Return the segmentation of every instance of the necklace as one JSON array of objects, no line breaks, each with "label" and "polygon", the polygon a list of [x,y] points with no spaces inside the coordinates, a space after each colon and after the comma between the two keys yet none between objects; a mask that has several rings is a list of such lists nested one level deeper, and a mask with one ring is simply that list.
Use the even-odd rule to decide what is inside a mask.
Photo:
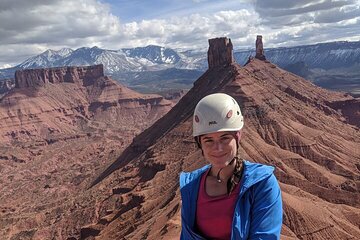
[{"label": "necklace", "polygon": [[[228,195],[230,195],[236,186],[239,184],[242,177],[244,165],[243,162],[245,160],[239,159],[237,156],[233,158],[229,164],[229,165],[233,163],[233,161],[237,161],[235,163],[235,168],[233,172],[231,177],[228,179],[227,184],[227,189]],[[223,168],[220,168],[216,176],[216,178],[217,183],[222,183],[223,181],[220,177],[220,173]],[[214,178],[215,178],[215,176],[213,175],[208,175],[210,176]]]},{"label": "necklace", "polygon": [[221,168],[218,172],[216,178],[217,178],[217,182],[220,183],[223,181],[220,179],[220,173],[223,168]]},{"label": "necklace", "polygon": [[[217,178],[217,182],[220,183],[222,183],[222,181],[220,177],[220,172],[226,167],[224,167],[220,169],[219,170],[216,177]],[[235,161],[236,157],[234,157],[230,162],[228,165],[230,165]]]}]

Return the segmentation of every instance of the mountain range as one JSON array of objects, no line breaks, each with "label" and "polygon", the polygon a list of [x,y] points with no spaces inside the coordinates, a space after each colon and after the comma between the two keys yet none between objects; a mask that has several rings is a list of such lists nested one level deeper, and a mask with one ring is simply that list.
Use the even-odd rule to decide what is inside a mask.
[{"label": "mountain range", "polygon": [[[92,65],[103,64],[106,74],[126,85],[140,91],[157,92],[169,89],[190,89],[193,83],[207,68],[207,52],[191,50],[184,51],[152,45],[144,47],[127,48],[116,50],[109,50],[96,47],[84,47],[76,49],[64,48],[58,51],[48,50],[36,56],[30,58],[12,68],[0,69],[0,80],[13,78],[15,71],[20,69]],[[360,94],[360,41],[356,42],[341,41],[300,46],[265,49],[265,56],[271,62],[284,69],[307,79],[324,88],[349,92],[355,94]],[[250,56],[254,56],[255,49],[248,50],[234,50],[234,57],[237,63],[244,65],[248,60]]]}]

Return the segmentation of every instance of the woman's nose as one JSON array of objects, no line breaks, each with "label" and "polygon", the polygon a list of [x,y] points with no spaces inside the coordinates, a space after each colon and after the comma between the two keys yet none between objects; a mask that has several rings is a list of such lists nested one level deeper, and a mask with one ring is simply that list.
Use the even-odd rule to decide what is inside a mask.
[{"label": "woman's nose", "polygon": [[221,142],[217,141],[215,143],[215,149],[219,151],[223,150],[223,144]]}]

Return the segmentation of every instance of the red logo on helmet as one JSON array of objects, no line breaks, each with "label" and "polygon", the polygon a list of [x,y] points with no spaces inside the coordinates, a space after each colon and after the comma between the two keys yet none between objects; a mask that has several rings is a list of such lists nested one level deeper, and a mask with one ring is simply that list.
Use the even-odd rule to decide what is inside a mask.
[{"label": "red logo on helmet", "polygon": [[195,117],[195,122],[199,123],[197,122],[199,122],[199,118],[196,114]]},{"label": "red logo on helmet", "polygon": [[226,117],[229,118],[231,118],[233,113],[233,111],[231,110],[227,113]]}]

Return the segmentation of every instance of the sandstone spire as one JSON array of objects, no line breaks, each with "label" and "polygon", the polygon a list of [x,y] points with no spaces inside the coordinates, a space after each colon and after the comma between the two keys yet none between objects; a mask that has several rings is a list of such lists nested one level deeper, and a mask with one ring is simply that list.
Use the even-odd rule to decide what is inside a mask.
[{"label": "sandstone spire", "polygon": [[263,45],[262,40],[262,35],[257,35],[256,44],[256,53],[255,58],[259,59],[260,60],[266,60],[264,53]]},{"label": "sandstone spire", "polygon": [[222,37],[220,38],[209,39],[208,59],[208,63],[209,69],[215,67],[220,66],[229,65],[234,62],[233,53],[233,46],[230,38],[224,37]]}]

